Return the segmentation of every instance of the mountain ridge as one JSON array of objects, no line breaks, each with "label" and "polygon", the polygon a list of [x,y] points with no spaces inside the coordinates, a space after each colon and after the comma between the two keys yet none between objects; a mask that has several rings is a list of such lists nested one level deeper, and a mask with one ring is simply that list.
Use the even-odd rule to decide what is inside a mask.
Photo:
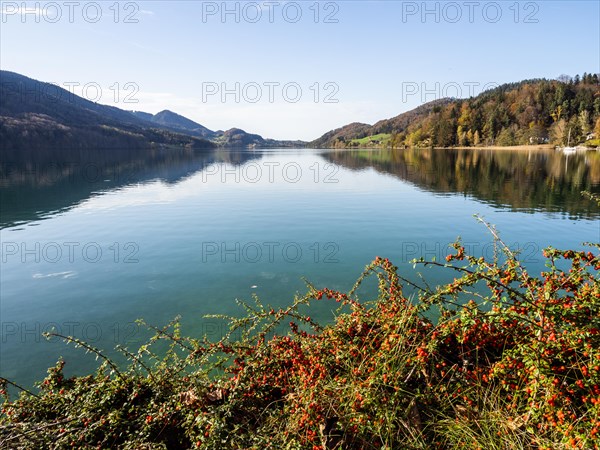
[{"label": "mountain ridge", "polygon": [[165,110],[152,114],[141,111],[128,111],[112,106],[95,103],[53,84],[33,79],[15,72],[1,70],[0,75],[0,148],[4,150],[17,150],[27,148],[61,147],[78,149],[93,148],[189,147],[194,148],[237,147],[302,147],[306,144],[301,141],[279,141],[248,133],[238,128],[233,128],[227,132],[214,131],[170,110]]},{"label": "mountain ridge", "polygon": [[135,116],[152,123],[166,127],[180,132],[189,133],[204,138],[210,139],[219,136],[219,133],[213,131],[204,126],[170,110],[166,109],[153,115],[148,113],[143,112],[131,111]]}]

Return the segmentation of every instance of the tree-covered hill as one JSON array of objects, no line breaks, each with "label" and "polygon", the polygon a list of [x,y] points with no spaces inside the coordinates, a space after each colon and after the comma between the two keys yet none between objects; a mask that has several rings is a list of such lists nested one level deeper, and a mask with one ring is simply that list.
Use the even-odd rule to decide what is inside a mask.
[{"label": "tree-covered hill", "polygon": [[503,85],[468,99],[443,99],[428,103],[391,119],[381,121],[372,126],[361,124],[352,124],[328,133],[311,143],[313,147],[360,147],[365,137],[384,134],[387,138],[374,141],[375,146],[387,145],[393,147],[415,146],[421,147],[482,146],[500,146],[544,144],[566,145],[569,140],[571,145],[582,143],[598,146],[600,136],[600,87],[597,74],[585,74],[572,77],[562,77],[558,80],[536,79]]}]

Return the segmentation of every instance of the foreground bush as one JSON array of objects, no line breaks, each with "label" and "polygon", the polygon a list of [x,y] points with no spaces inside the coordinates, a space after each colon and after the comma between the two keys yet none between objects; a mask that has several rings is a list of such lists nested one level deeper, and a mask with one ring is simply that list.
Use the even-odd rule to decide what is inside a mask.
[{"label": "foreground bush", "polygon": [[[493,262],[467,255],[459,242],[445,263],[417,261],[416,264],[443,266],[457,273],[454,282],[432,289],[404,280],[388,260],[378,258],[366,268],[352,292],[343,293],[311,286],[286,309],[272,309],[259,303],[244,305],[248,314],[242,319],[229,318],[232,332],[219,342],[181,337],[177,321],[156,330],[155,336],[135,353],[122,349],[132,364],[122,371],[98,350],[68,336],[59,336],[94,353],[104,361],[97,372],[86,377],[64,378],[62,361],[49,370],[37,393],[24,392],[12,402],[6,393],[0,421],[0,448],[68,448],[343,449],[520,449],[600,449],[600,246],[589,246],[596,252],[545,250],[548,269],[538,278],[530,275],[512,252],[499,241],[500,257]],[[334,323],[323,327],[298,311],[313,301],[339,302],[340,308]],[[363,280],[375,276],[379,280],[378,298],[369,303],[358,303],[356,292]],[[406,299],[402,287],[407,284],[421,292],[416,299]],[[160,357],[152,350],[166,339],[170,349]],[[283,324],[290,327],[288,332],[280,332]]]}]

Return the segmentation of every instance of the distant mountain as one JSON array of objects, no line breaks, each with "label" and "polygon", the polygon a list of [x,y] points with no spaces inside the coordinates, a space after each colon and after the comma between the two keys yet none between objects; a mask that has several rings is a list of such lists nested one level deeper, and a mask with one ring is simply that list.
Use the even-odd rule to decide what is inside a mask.
[{"label": "distant mountain", "polygon": [[142,112],[133,112],[133,115],[141,119],[172,130],[209,139],[213,139],[221,135],[183,116],[168,110],[164,110],[154,115]]},{"label": "distant mountain", "polygon": [[373,125],[353,123],[329,132],[309,144],[310,147],[325,148],[381,147],[435,147],[504,146],[538,144],[572,145],[583,144],[590,146],[600,146],[600,89],[598,74],[586,74],[558,80],[538,79],[506,84],[469,99],[442,99],[427,103],[415,109],[390,119],[380,121]]},{"label": "distant mountain", "polygon": [[50,83],[41,82],[13,72],[0,71],[0,149],[7,150],[57,148],[88,149],[171,147],[205,148],[224,147],[298,147],[305,146],[305,142],[270,140],[235,128],[225,132],[215,132],[187,118],[168,110],[162,111],[154,115],[139,111],[128,111],[92,102]]},{"label": "distant mountain", "polygon": [[153,116],[154,118],[153,114],[148,113],[140,111],[131,111],[131,115],[132,114],[140,119],[148,122],[152,122]]},{"label": "distant mountain", "polygon": [[235,147],[256,147],[263,146],[266,142],[260,135],[247,133],[243,130],[236,128],[232,128],[232,129],[225,131],[221,137],[223,141],[228,143]]},{"label": "distant mountain", "polygon": [[306,146],[306,142],[300,141],[286,141],[266,139],[259,135],[250,133],[238,128],[232,128],[226,131],[213,131],[185,117],[168,110],[164,110],[153,116],[146,113],[133,113],[146,121],[148,116],[150,116],[149,121],[159,126],[178,132],[208,139],[220,146],[236,148],[259,148],[290,147],[297,148]]}]

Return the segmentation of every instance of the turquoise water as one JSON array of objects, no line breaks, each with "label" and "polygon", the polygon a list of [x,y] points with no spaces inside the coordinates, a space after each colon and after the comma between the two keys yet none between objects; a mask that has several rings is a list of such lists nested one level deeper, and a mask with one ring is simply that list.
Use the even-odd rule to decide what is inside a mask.
[{"label": "turquoise water", "polygon": [[[348,291],[366,264],[379,255],[392,259],[409,278],[415,278],[410,259],[420,256],[444,258],[448,245],[459,236],[474,253],[492,255],[491,234],[472,217],[478,213],[497,227],[506,243],[519,250],[532,270],[542,270],[541,249],[548,245],[579,249],[584,241],[600,241],[600,210],[578,194],[582,189],[600,191],[600,153],[565,155],[554,152],[463,150],[328,151],[302,150],[171,152],[154,150],[146,152],[94,153],[52,152],[38,161],[29,154],[3,158],[0,198],[2,206],[0,218],[2,248],[0,316],[1,320],[0,375],[30,386],[61,356],[66,357],[68,374],[82,373],[97,366],[93,357],[60,342],[43,340],[40,333],[52,329],[81,338],[110,353],[116,343],[136,348],[147,334],[133,322],[139,318],[160,326],[181,314],[184,334],[219,336],[223,331],[223,323],[201,318],[206,314],[239,314],[235,299],[250,300],[253,293],[272,305],[286,305],[305,288],[303,276],[315,285]],[[312,315],[324,321],[331,318],[332,305],[320,302]],[[441,280],[439,273],[424,271],[432,282]]]}]

